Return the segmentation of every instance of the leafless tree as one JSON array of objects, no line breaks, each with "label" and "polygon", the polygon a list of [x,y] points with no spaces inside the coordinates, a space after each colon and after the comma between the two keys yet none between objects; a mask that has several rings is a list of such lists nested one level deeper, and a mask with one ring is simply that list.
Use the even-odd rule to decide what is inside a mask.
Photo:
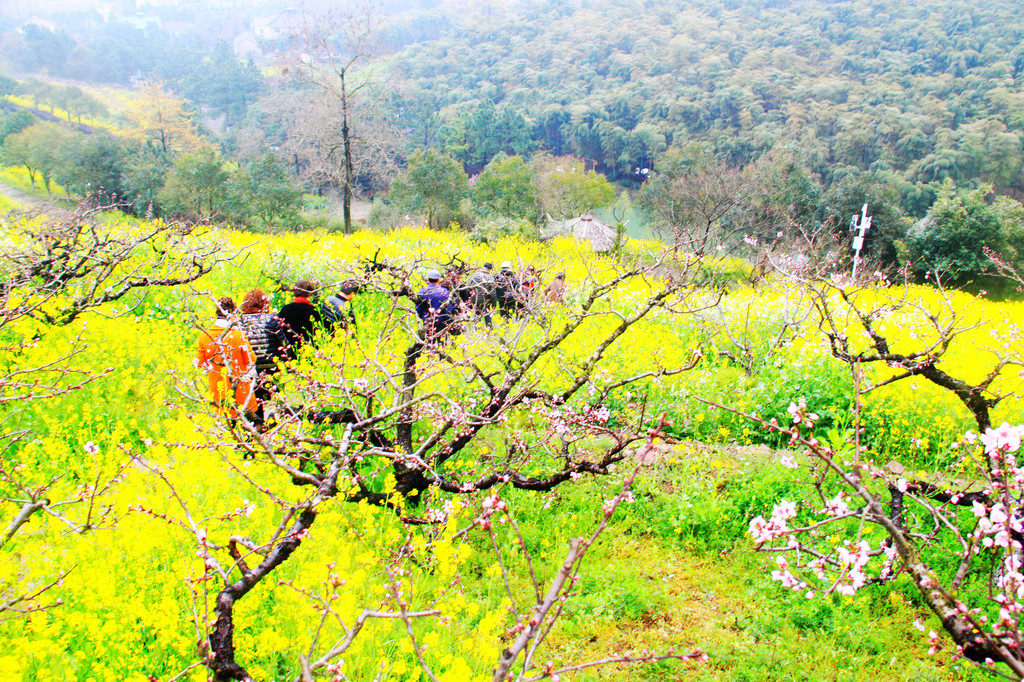
[{"label": "leafless tree", "polygon": [[[720,340],[716,341],[718,356],[727,358],[750,377],[762,369],[767,362],[774,361],[780,351],[800,334],[813,310],[810,299],[802,289],[779,285],[774,282],[768,282],[759,289],[756,295],[724,298],[720,304],[713,309],[701,315],[705,328],[717,330]],[[764,306],[766,296],[773,301],[772,306]]]},{"label": "leafless tree", "polygon": [[1019,270],[1004,257],[991,248],[987,246],[983,248],[985,254],[992,264],[995,274],[1001,277],[1008,279],[1017,283],[1017,292],[1024,291],[1024,277]]},{"label": "leafless tree", "polygon": [[[991,409],[1020,390],[1020,338],[1017,329],[993,330],[989,347],[967,347],[967,332],[983,323],[969,320],[969,310],[955,301],[939,279],[926,297],[905,278],[892,283],[879,272],[856,283],[841,275],[815,276],[790,273],[790,281],[811,300],[818,329],[833,356],[849,365],[854,392],[854,423],[845,440],[820,437],[814,430],[818,415],[795,395],[787,425],[755,415],[745,415],[768,430],[789,436],[791,446],[806,451],[808,495],[795,501],[779,500],[771,517],[751,520],[751,532],[760,549],[777,554],[773,578],[788,587],[814,593],[852,594],[864,586],[908,574],[921,599],[936,614],[961,655],[999,675],[1017,679],[1024,675],[1019,618],[1024,544],[1021,471],[1016,464],[1020,428],[992,428]],[[969,433],[952,447],[952,454],[961,453],[961,476],[909,474],[898,461],[879,467],[868,457],[860,418],[862,397],[885,386],[919,377],[955,395],[974,418],[982,438]],[[954,348],[991,358],[984,375],[971,377],[948,355]],[[961,591],[967,578],[988,580],[988,597],[970,601]],[[873,544],[869,526],[879,526],[885,535],[881,544]],[[953,552],[955,570],[941,570]],[[942,645],[934,632],[930,638],[933,652]],[[729,405],[715,405],[736,413]]]},{"label": "leafless tree", "polygon": [[[0,345],[0,351],[6,360],[0,371],[0,421],[9,422],[13,410],[29,401],[41,401],[67,395],[112,372],[113,368],[91,370],[75,365],[87,345],[82,334],[75,335],[68,349],[42,362],[26,360],[26,348],[48,342],[46,328],[69,325],[90,311],[124,315],[142,303],[145,291],[155,287],[172,287],[191,282],[208,273],[223,257],[220,243],[201,236],[202,228],[171,223],[111,228],[101,207],[84,207],[55,215],[17,214],[0,219],[6,237],[0,245]],[[7,522],[0,538],[0,547],[7,547],[35,514],[46,513],[71,531],[80,533],[109,524],[112,510],[101,501],[123,471],[124,463],[80,486],[66,499],[53,499],[53,489],[63,476],[29,469],[19,462],[18,451],[36,436],[30,428],[12,428],[0,437],[0,504]],[[0,593],[0,611],[23,612],[44,608],[38,597],[62,578],[61,573],[50,584],[13,586],[13,593]],[[109,310],[112,303],[123,303],[119,313]],[[43,325],[23,324],[31,319]]]},{"label": "leafless tree", "polygon": [[[973,349],[991,358],[990,368],[984,377],[970,381],[953,365],[942,361],[952,346],[965,344],[963,334],[980,323],[964,321],[964,310],[955,304],[938,276],[933,281],[937,304],[923,303],[912,291],[906,272],[895,286],[877,272],[874,281],[862,284],[850,282],[843,276],[833,275],[826,278],[796,278],[811,298],[832,355],[848,364],[858,376],[863,367],[873,365],[894,368],[894,372],[863,386],[863,392],[870,392],[896,382],[919,376],[955,395],[971,413],[981,432],[991,427],[990,411],[1014,391],[998,387],[1006,378],[1010,368],[1024,366],[1017,339],[999,339],[988,348]],[[894,330],[911,328],[918,343],[905,349],[890,339]]]},{"label": "leafless tree", "polygon": [[286,73],[292,80],[305,86],[303,97],[307,102],[289,135],[291,147],[306,160],[305,174],[320,186],[327,182],[342,188],[345,233],[352,231],[351,209],[354,189],[360,178],[371,179],[389,175],[397,168],[397,131],[384,106],[387,91],[379,64],[374,63],[378,41],[379,17],[366,8],[347,15],[330,15],[312,18],[299,30],[294,50],[287,57]]},{"label": "leafless tree", "polygon": [[[954,658],[963,657],[997,675],[1011,679],[1024,678],[1024,661],[1021,657],[1020,593],[1023,588],[1020,497],[1021,483],[1013,446],[990,431],[983,447],[976,447],[972,439],[958,441],[965,466],[964,479],[904,478],[902,468],[894,463],[880,468],[862,458],[863,448],[853,441],[828,444],[814,434],[816,415],[803,403],[791,410],[794,422],[786,426],[751,415],[745,415],[765,428],[790,436],[791,446],[805,451],[808,496],[795,502],[778,501],[770,518],[753,518],[750,531],[759,549],[776,555],[773,579],[794,590],[806,591],[808,598],[834,593],[850,595],[866,586],[895,580],[899,575],[907,575],[920,599],[939,619],[956,648]],[[960,590],[970,576],[988,581],[987,592]],[[943,647],[939,636],[932,631],[928,639],[931,654]],[[995,462],[1010,475],[994,474],[988,462]],[[873,526],[883,530],[881,542],[869,532]],[[956,571],[939,568],[948,564],[952,552]]]},{"label": "leafless tree", "polygon": [[[446,518],[442,497],[458,496],[482,510],[473,528],[486,531],[488,514],[505,489],[548,491],[586,475],[607,475],[646,439],[652,417],[640,388],[693,367],[700,355],[681,366],[646,368],[630,376],[610,380],[600,370],[638,323],[654,315],[688,315],[717,303],[717,294],[698,291],[689,284],[696,261],[668,264],[664,255],[652,263],[628,265],[612,276],[583,283],[579,308],[520,317],[483,340],[482,331],[459,336],[425,337],[410,303],[416,298],[411,283],[417,265],[380,263],[363,274],[363,294],[385,297],[385,315],[370,340],[352,337],[310,352],[308,360],[290,371],[288,398],[278,397],[267,405],[277,420],[260,428],[244,420],[220,421],[223,431],[210,435],[211,447],[226,456],[237,451],[272,464],[286,480],[311,492],[296,503],[274,499],[281,508],[278,523],[260,538],[230,537],[207,538],[183,520],[209,558],[206,573],[222,585],[216,599],[207,664],[218,679],[246,680],[249,674],[235,652],[236,604],[306,543],[305,537],[325,502],[365,502],[393,509],[408,526],[430,526]],[[506,671],[524,654],[523,676],[534,669],[532,652],[551,626],[539,626],[570,583],[590,542],[581,540],[574,546],[545,598],[537,581],[537,624],[521,613],[518,634],[526,633],[523,646],[513,646],[498,667]],[[346,628],[351,637],[368,618],[403,618],[413,638],[413,619],[433,615],[430,607],[411,612],[396,598],[393,610],[372,609]],[[344,640],[327,647],[313,646],[304,664],[309,671],[324,669],[352,640]],[[504,445],[485,459],[474,454],[479,443],[497,440]],[[609,401],[631,389],[641,394],[621,408],[609,408]],[[400,568],[404,551],[395,547],[396,564],[383,567],[389,575]],[[681,275],[668,278],[654,275],[667,269]],[[393,481],[391,492],[380,492],[385,479]]]}]

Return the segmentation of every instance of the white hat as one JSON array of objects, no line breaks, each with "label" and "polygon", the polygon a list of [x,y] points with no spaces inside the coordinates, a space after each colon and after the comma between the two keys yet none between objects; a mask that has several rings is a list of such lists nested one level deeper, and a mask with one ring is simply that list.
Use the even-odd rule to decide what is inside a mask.
[{"label": "white hat", "polygon": [[511,269],[511,262],[509,261],[503,261],[501,265],[501,269]]}]

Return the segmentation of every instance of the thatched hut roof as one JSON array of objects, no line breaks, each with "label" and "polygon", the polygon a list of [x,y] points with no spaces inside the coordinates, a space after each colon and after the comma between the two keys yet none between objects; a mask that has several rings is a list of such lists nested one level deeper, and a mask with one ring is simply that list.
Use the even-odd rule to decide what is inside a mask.
[{"label": "thatched hut roof", "polygon": [[541,230],[541,238],[546,239],[562,236],[572,236],[576,238],[589,241],[595,251],[600,252],[612,250],[615,244],[617,234],[616,229],[600,221],[589,214],[585,214],[577,218],[562,221],[555,220],[548,217],[548,225]]}]

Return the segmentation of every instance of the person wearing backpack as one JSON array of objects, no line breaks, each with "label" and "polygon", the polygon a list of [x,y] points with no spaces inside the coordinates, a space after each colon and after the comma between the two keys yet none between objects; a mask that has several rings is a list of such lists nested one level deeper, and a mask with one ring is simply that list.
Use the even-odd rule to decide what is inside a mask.
[{"label": "person wearing backpack", "polygon": [[511,267],[511,262],[505,260],[501,265],[501,269],[496,278],[496,295],[499,311],[503,318],[508,318],[517,311],[521,300],[519,288],[519,281]]},{"label": "person wearing backpack", "polygon": [[253,387],[255,357],[244,334],[234,324],[232,317],[236,307],[232,298],[224,297],[217,302],[215,324],[200,333],[197,345],[196,366],[207,375],[211,401],[220,412],[232,420],[237,419],[243,412],[254,419],[259,406]]},{"label": "person wearing backpack", "polygon": [[437,270],[432,269],[427,272],[425,278],[428,284],[420,290],[415,299],[416,312],[423,323],[423,338],[429,342],[439,339],[448,333],[453,322],[456,308],[456,302],[450,294],[448,289],[440,285],[441,273]]},{"label": "person wearing backpack", "polygon": [[341,285],[337,293],[326,297],[321,305],[321,315],[326,326],[333,331],[340,329],[344,330],[351,334],[356,332],[356,320],[353,303],[357,289],[357,284],[349,282]]},{"label": "person wearing backpack", "polygon": [[264,415],[263,405],[272,395],[273,386],[271,377],[278,369],[275,360],[282,341],[279,337],[274,315],[270,312],[270,300],[266,293],[258,288],[247,293],[239,309],[240,316],[239,323],[255,356],[255,370],[257,375],[254,392],[259,404],[257,414],[261,419]]},{"label": "person wearing backpack", "polygon": [[482,318],[487,328],[492,329],[492,322],[491,311],[497,304],[497,295],[495,278],[491,273],[493,266],[488,262],[483,264],[482,268],[473,274],[468,280],[469,298],[471,317],[474,321]]},{"label": "person wearing backpack", "polygon": [[310,281],[302,280],[295,283],[292,287],[293,298],[292,302],[282,307],[275,317],[275,325],[272,325],[272,330],[280,342],[276,355],[284,359],[294,359],[298,348],[307,343],[312,343],[317,327],[323,325],[323,317],[319,308],[309,301],[318,287]]}]

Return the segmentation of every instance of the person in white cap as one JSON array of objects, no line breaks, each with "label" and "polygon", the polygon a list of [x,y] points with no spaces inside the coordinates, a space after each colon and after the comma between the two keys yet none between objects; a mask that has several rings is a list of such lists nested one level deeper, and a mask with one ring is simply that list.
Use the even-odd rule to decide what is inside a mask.
[{"label": "person in white cap", "polygon": [[450,294],[449,290],[440,284],[441,274],[438,270],[432,269],[427,271],[425,278],[428,284],[418,292],[416,303],[416,310],[418,315],[423,322],[423,335],[425,340],[435,340],[447,333],[454,319],[455,303]]},{"label": "person in white cap", "polygon": [[512,270],[510,261],[504,261],[501,265],[501,269],[496,278],[496,293],[498,306],[502,317],[507,318],[517,310],[521,299],[518,278]]}]

